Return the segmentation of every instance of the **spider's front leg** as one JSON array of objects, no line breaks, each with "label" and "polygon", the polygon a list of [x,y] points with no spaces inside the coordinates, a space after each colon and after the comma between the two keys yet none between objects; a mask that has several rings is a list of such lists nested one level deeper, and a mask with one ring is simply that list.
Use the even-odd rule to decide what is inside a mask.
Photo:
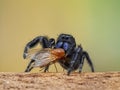
[{"label": "spider's front leg", "polygon": [[34,63],[34,60],[31,60],[28,65],[25,71],[26,72],[30,72],[33,68],[32,64]]},{"label": "spider's front leg", "polygon": [[48,40],[48,38],[44,36],[39,36],[35,38],[31,41],[30,42],[29,41],[25,47],[23,55],[24,60],[25,59],[29,49],[30,49],[34,47],[39,43],[42,45],[42,48],[50,48],[55,44],[55,40],[52,38]]},{"label": "spider's front leg", "polygon": [[82,55],[82,50],[81,46],[78,46],[78,48],[75,48],[74,53],[73,51],[72,57],[70,63],[69,70],[68,68],[68,73],[66,74],[70,75],[71,72],[77,69],[78,69],[78,68],[80,64],[80,59]]}]

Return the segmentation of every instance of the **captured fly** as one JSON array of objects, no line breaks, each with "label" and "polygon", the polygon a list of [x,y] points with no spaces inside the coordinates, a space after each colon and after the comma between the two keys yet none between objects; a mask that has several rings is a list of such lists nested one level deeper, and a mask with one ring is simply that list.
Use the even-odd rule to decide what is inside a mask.
[{"label": "captured fly", "polygon": [[42,68],[54,63],[59,60],[63,60],[61,59],[65,57],[65,53],[64,49],[59,48],[55,49],[49,48],[45,48],[40,50],[35,49],[28,51],[27,55],[25,56],[27,56],[26,59],[31,59],[31,60],[26,69],[25,72],[30,72],[34,67],[38,67]]}]

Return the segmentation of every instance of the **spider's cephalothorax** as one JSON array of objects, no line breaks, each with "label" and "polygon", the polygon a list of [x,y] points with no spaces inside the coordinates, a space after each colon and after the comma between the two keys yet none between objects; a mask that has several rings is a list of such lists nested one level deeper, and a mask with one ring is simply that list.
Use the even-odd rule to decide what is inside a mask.
[{"label": "spider's cephalothorax", "polygon": [[[39,43],[42,45],[42,48],[60,48],[64,49],[65,53],[65,57],[64,60],[58,60],[58,61],[63,68],[67,70],[67,74],[69,75],[72,71],[79,69],[79,72],[83,71],[82,70],[83,65],[85,57],[87,61],[91,68],[91,71],[94,72],[94,68],[91,60],[88,53],[85,51],[83,49],[81,45],[78,45],[76,48],[76,44],[75,39],[72,35],[66,34],[60,34],[58,37],[56,43],[55,40],[56,39],[52,38],[48,39],[47,37],[43,36],[39,36],[34,39],[27,44],[24,51],[23,57],[26,58],[26,57],[28,50],[29,49],[35,46]],[[44,72],[46,72],[49,68],[49,63],[45,68]],[[31,61],[31,64],[33,61],[35,60]],[[27,68],[26,71],[27,72],[28,72]]]}]

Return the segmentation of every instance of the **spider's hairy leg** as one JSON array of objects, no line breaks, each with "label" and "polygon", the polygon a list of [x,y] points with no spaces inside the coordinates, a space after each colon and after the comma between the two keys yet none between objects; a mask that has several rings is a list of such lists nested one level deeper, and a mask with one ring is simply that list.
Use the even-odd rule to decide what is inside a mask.
[{"label": "spider's hairy leg", "polygon": [[55,39],[54,38],[50,38],[48,42],[49,42],[49,48],[53,48],[51,47],[55,46]]},{"label": "spider's hairy leg", "polygon": [[71,55],[73,53],[75,45],[73,44],[74,45],[70,45],[68,50],[66,52],[66,56]]},{"label": "spider's hairy leg", "polygon": [[83,55],[80,59],[79,71],[80,74],[82,71],[82,69],[84,62],[85,57]]},{"label": "spider's hairy leg", "polygon": [[89,55],[86,51],[83,51],[83,55],[86,59],[88,63],[91,68],[91,71],[94,72],[94,67]]},{"label": "spider's hairy leg", "polygon": [[43,36],[39,36],[35,38],[31,41],[27,43],[24,50],[23,57],[25,60],[28,50],[29,49],[30,49],[34,47],[39,43],[41,44],[43,48],[48,48],[49,46],[49,42],[47,37]]},{"label": "spider's hairy leg", "polygon": [[33,60],[31,60],[26,69],[25,72],[30,72],[33,68],[33,66],[32,66],[35,61]]},{"label": "spider's hairy leg", "polygon": [[72,55],[71,61],[70,62],[70,66],[68,70],[68,73],[66,74],[70,75],[70,74],[73,70],[77,69],[80,63],[81,54],[82,50],[82,48],[78,46],[74,51]]}]

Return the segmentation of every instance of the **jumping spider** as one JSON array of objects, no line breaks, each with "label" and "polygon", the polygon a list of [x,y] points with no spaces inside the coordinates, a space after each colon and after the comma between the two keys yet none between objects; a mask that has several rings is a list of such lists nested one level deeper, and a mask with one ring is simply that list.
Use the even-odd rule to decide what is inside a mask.
[{"label": "jumping spider", "polygon": [[[56,43],[55,40],[56,39],[52,38],[48,39],[47,37],[43,36],[39,36],[35,38],[31,41],[28,43],[27,44],[24,50],[24,54],[23,55],[24,59],[25,59],[29,49],[33,48],[34,47],[39,43],[41,44],[43,49],[46,48],[54,48],[52,49],[60,48],[64,50],[65,52],[65,56],[64,60],[58,60],[59,64],[65,69],[67,70],[67,75],[70,75],[71,72],[77,70],[78,68],[79,72],[79,74],[82,70],[83,65],[85,57],[88,63],[91,68],[91,71],[94,72],[94,68],[91,60],[88,53],[85,51],[83,49],[81,45],[78,45],[76,48],[76,44],[75,39],[72,35],[66,34],[60,34],[58,37]],[[50,64],[49,64],[45,66],[44,72],[48,71],[49,67]],[[28,68],[27,66],[26,72],[28,72],[31,70],[27,70]],[[33,62],[35,61],[33,60],[32,60],[29,65]]]}]

